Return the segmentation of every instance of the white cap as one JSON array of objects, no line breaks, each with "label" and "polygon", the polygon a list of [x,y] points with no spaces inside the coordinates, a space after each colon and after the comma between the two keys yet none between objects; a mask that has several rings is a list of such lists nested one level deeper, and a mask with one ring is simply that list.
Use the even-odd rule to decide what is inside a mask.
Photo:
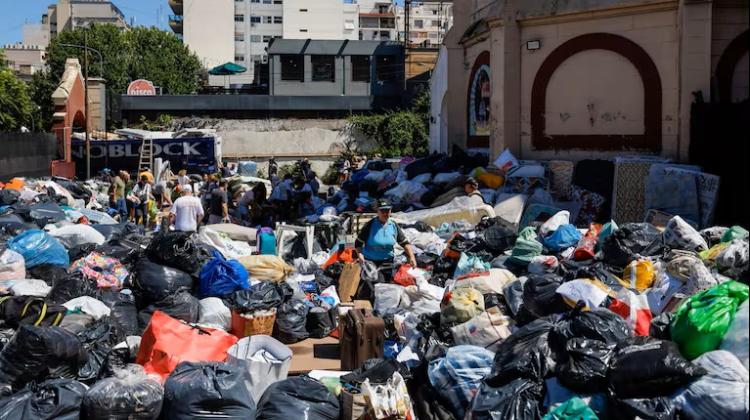
[{"label": "white cap", "polygon": [[182,192],[182,193],[189,192],[192,194],[193,193],[193,189],[191,185],[190,184],[186,184],[181,186]]}]

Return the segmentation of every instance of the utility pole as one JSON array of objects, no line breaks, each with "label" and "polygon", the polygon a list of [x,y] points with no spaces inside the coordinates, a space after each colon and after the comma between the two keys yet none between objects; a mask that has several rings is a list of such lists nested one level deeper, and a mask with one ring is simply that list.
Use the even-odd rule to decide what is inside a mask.
[{"label": "utility pole", "polygon": [[85,136],[86,158],[86,178],[91,179],[91,146],[89,129],[90,127],[89,104],[88,83],[89,79],[88,66],[88,54],[87,35],[88,31],[84,28],[84,61],[85,91],[85,100],[84,104],[85,108]]}]

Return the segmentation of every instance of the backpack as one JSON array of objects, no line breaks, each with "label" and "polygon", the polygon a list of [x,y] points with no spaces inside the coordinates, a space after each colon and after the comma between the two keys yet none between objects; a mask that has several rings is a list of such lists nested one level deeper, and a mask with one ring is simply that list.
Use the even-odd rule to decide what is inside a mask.
[{"label": "backpack", "polygon": [[277,255],[276,244],[276,239],[274,231],[269,227],[264,227],[259,229],[257,235],[256,240],[257,250],[260,255]]},{"label": "backpack", "polygon": [[5,326],[12,328],[17,328],[21,325],[48,326],[59,326],[68,309],[61,305],[47,304],[43,298],[26,296],[5,296],[0,298],[0,317],[4,322]]}]

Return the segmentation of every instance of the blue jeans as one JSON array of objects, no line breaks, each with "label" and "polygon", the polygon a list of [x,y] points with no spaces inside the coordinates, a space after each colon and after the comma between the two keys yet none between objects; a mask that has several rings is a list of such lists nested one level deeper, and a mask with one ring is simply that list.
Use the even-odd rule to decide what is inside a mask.
[{"label": "blue jeans", "polygon": [[116,200],[115,204],[115,208],[120,216],[121,217],[120,221],[122,222],[127,220],[128,215],[128,211],[126,201],[123,197],[122,199],[120,199]]}]

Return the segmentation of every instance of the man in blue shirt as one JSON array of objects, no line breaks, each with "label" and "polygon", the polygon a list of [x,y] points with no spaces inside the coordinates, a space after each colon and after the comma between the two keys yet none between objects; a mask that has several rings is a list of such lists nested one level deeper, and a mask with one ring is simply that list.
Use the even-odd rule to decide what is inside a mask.
[{"label": "man in blue shirt", "polygon": [[390,217],[392,208],[391,203],[387,200],[378,200],[378,217],[372,219],[362,228],[355,242],[355,247],[361,260],[368,260],[374,262],[377,266],[392,263],[394,258],[394,248],[397,243],[403,247],[408,258],[408,263],[416,268],[416,260],[411,246],[407,240],[403,231]]}]

